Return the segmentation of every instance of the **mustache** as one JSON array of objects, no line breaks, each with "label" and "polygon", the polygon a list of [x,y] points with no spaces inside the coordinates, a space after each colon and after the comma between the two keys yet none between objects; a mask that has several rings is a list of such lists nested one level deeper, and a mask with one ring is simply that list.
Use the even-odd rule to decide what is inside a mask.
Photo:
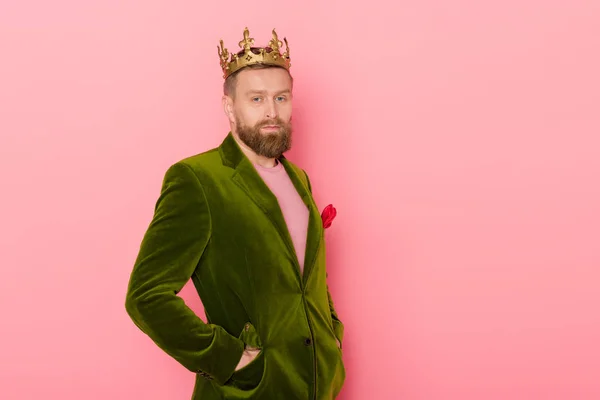
[{"label": "mustache", "polygon": [[272,125],[283,126],[285,126],[286,125],[284,121],[278,118],[277,119],[269,120],[265,120],[256,125],[259,127],[268,126]]},{"label": "mustache", "polygon": [[267,119],[255,124],[255,128],[260,128],[266,126],[272,125],[276,125],[280,127],[290,127],[292,123],[292,119],[291,116],[288,122],[284,121],[278,117],[277,117],[273,119]]}]

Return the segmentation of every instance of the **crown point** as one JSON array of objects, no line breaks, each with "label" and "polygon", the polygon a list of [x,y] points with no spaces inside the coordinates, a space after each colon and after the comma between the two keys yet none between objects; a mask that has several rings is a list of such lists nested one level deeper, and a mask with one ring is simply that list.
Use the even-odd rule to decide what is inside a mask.
[{"label": "crown point", "polygon": [[243,50],[249,51],[254,43],[254,39],[249,37],[249,31],[247,27],[244,29],[244,33],[243,36],[244,36],[243,40],[239,42],[239,47],[245,49]]}]

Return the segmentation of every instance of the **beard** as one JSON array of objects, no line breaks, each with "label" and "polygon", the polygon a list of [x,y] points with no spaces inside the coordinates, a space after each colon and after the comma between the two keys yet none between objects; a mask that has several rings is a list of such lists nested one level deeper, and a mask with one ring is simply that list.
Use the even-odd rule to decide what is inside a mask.
[{"label": "beard", "polygon": [[[271,120],[265,120],[258,123],[253,126],[244,125],[237,116],[235,117],[236,123],[237,133],[241,141],[259,156],[270,158],[279,158],[285,152],[291,149],[292,141],[292,128],[291,121],[287,123],[278,118]],[[280,131],[263,134],[260,130],[261,128],[270,125],[277,125]]]}]

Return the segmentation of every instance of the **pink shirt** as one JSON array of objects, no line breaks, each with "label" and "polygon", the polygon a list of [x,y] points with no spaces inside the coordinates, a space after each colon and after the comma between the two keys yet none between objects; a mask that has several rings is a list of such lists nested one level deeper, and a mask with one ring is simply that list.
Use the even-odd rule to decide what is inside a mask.
[{"label": "pink shirt", "polygon": [[277,198],[286,223],[293,242],[300,266],[300,273],[303,273],[309,214],[309,210],[296,190],[285,169],[279,161],[275,167],[268,168],[255,164],[255,168],[266,184]]}]

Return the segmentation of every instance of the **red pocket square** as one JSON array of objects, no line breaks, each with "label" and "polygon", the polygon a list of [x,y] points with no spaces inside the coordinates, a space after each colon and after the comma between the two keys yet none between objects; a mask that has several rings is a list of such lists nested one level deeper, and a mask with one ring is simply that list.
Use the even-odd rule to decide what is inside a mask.
[{"label": "red pocket square", "polygon": [[327,205],[322,212],[321,216],[323,223],[323,227],[326,229],[330,227],[334,218],[336,217],[337,213],[336,209],[334,208],[332,204]]}]

